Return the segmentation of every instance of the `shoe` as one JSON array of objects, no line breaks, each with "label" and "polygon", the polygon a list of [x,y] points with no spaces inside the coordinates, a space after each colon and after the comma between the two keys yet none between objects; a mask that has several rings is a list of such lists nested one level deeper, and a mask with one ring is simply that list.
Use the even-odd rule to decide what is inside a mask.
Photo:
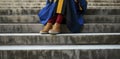
[{"label": "shoe", "polygon": [[48,32],[46,32],[40,31],[40,34],[48,34]]},{"label": "shoe", "polygon": [[45,25],[44,28],[39,32],[42,34],[48,34],[48,32],[52,27],[52,23],[47,23],[46,27]]},{"label": "shoe", "polygon": [[53,29],[51,29],[47,32],[50,34],[59,34],[60,32],[60,25],[62,24],[55,23],[52,28]]},{"label": "shoe", "polygon": [[53,30],[49,30],[49,34],[58,34],[61,33]]}]

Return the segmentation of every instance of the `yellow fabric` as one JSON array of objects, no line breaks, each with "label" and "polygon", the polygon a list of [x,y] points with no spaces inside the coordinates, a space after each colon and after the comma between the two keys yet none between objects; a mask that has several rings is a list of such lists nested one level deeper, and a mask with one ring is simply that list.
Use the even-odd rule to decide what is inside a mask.
[{"label": "yellow fabric", "polygon": [[57,13],[61,13],[62,11],[63,4],[64,0],[59,0],[58,3],[57,9]]}]

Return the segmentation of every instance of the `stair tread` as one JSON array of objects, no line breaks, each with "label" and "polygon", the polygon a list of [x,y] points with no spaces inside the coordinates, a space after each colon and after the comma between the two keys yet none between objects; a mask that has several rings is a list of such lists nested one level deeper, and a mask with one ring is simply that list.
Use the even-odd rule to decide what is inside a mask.
[{"label": "stair tread", "polygon": [[1,56],[0,54],[1,59],[9,59],[7,58],[12,59],[17,59],[15,58],[19,59],[17,58],[22,59],[101,59],[99,58],[106,59],[120,59],[119,53],[120,55],[120,49],[99,49],[93,50],[95,49],[91,50],[21,50],[7,51],[3,51],[5,50],[0,51]]},{"label": "stair tread", "polygon": [[82,33],[62,34],[52,35],[48,34],[32,33],[21,33],[23,34],[19,33],[7,33],[5,34],[0,34],[0,40],[1,38],[0,43],[0,45],[82,45],[80,44],[84,45],[82,44],[86,45],[90,44],[91,45],[96,45],[94,44],[99,45],[107,45],[105,44],[109,45],[114,44],[112,45],[116,44],[120,44],[120,39],[119,41],[120,37],[120,33]]},{"label": "stair tread", "polygon": [[0,36],[44,36],[42,37],[47,36],[62,36],[60,37],[64,36],[62,37],[67,36],[93,36],[104,35],[102,36],[106,35],[110,36],[111,35],[117,35],[115,36],[120,35],[120,33],[64,33],[53,35],[49,34],[45,34],[35,33],[0,33]]},{"label": "stair tread", "polygon": [[[86,13],[84,14],[89,15],[120,15],[120,11],[119,13],[120,7],[110,6],[90,6],[89,8],[88,6]],[[13,8],[11,9],[0,9],[0,15],[38,15],[38,14],[41,9],[40,8],[34,9],[36,8],[26,9],[17,9],[19,8],[15,9]]]},{"label": "stair tread", "polygon": [[[16,23],[18,24],[9,23],[11,24],[6,23],[8,24],[2,23],[4,24],[0,24],[0,33],[39,33],[39,32],[43,27],[43,25],[38,23],[34,24],[24,24],[18,23],[20,24]],[[81,28],[80,32],[85,33],[111,33],[109,32],[114,33],[120,33],[120,29],[119,31],[120,27],[120,23],[88,23],[84,24],[85,25]],[[67,29],[66,25],[62,25],[61,30],[64,34],[65,31],[65,33],[69,33],[71,32]]]},{"label": "stair tread", "polygon": [[[38,15],[1,15],[0,18],[0,23],[39,23],[40,21]],[[120,18],[120,15],[84,15],[85,24],[86,23],[120,23],[120,19],[119,21]]]},{"label": "stair tread", "polygon": [[[18,45],[20,46],[16,45],[12,45],[10,46],[6,45],[4,46],[0,46],[0,50],[5,50],[3,51],[8,50],[12,50],[10,51],[19,50],[95,50],[100,49],[98,50],[102,49],[100,50],[104,49],[102,50],[113,49],[120,49],[120,45],[43,45],[45,46],[41,45],[43,46],[37,45]],[[22,48],[21,49],[21,47],[22,47]]]}]

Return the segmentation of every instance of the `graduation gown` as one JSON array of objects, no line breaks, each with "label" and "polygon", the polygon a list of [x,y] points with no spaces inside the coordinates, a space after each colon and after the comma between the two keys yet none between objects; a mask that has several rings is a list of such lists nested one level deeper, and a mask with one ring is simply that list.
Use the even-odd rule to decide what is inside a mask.
[{"label": "graduation gown", "polygon": [[62,14],[63,15],[65,19],[63,20],[67,26],[70,31],[74,33],[79,33],[80,31],[81,25],[82,27],[84,23],[83,14],[85,13],[87,6],[87,1],[85,0],[47,0],[46,2],[46,6],[41,10],[40,11],[38,15],[40,19],[40,23],[44,24],[45,25],[50,18],[54,16],[55,16],[56,13]]}]

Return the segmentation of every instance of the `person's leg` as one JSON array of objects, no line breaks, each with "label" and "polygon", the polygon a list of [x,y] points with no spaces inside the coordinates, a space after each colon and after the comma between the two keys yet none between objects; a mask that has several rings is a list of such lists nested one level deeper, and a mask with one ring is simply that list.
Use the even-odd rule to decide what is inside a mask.
[{"label": "person's leg", "polygon": [[50,23],[54,24],[57,18],[57,15],[54,16],[48,20],[48,23]]},{"label": "person's leg", "polygon": [[62,14],[58,14],[57,18],[56,23],[61,24],[63,19],[63,15]]},{"label": "person's leg", "polygon": [[57,16],[56,14],[55,16],[49,19],[47,23],[44,27],[40,32],[41,33],[48,33],[49,30],[53,28],[52,27],[56,20]]},{"label": "person's leg", "polygon": [[58,14],[57,17],[56,21],[52,28],[49,32],[52,33],[59,33],[60,31],[61,24],[63,19],[63,15],[62,14]]}]

